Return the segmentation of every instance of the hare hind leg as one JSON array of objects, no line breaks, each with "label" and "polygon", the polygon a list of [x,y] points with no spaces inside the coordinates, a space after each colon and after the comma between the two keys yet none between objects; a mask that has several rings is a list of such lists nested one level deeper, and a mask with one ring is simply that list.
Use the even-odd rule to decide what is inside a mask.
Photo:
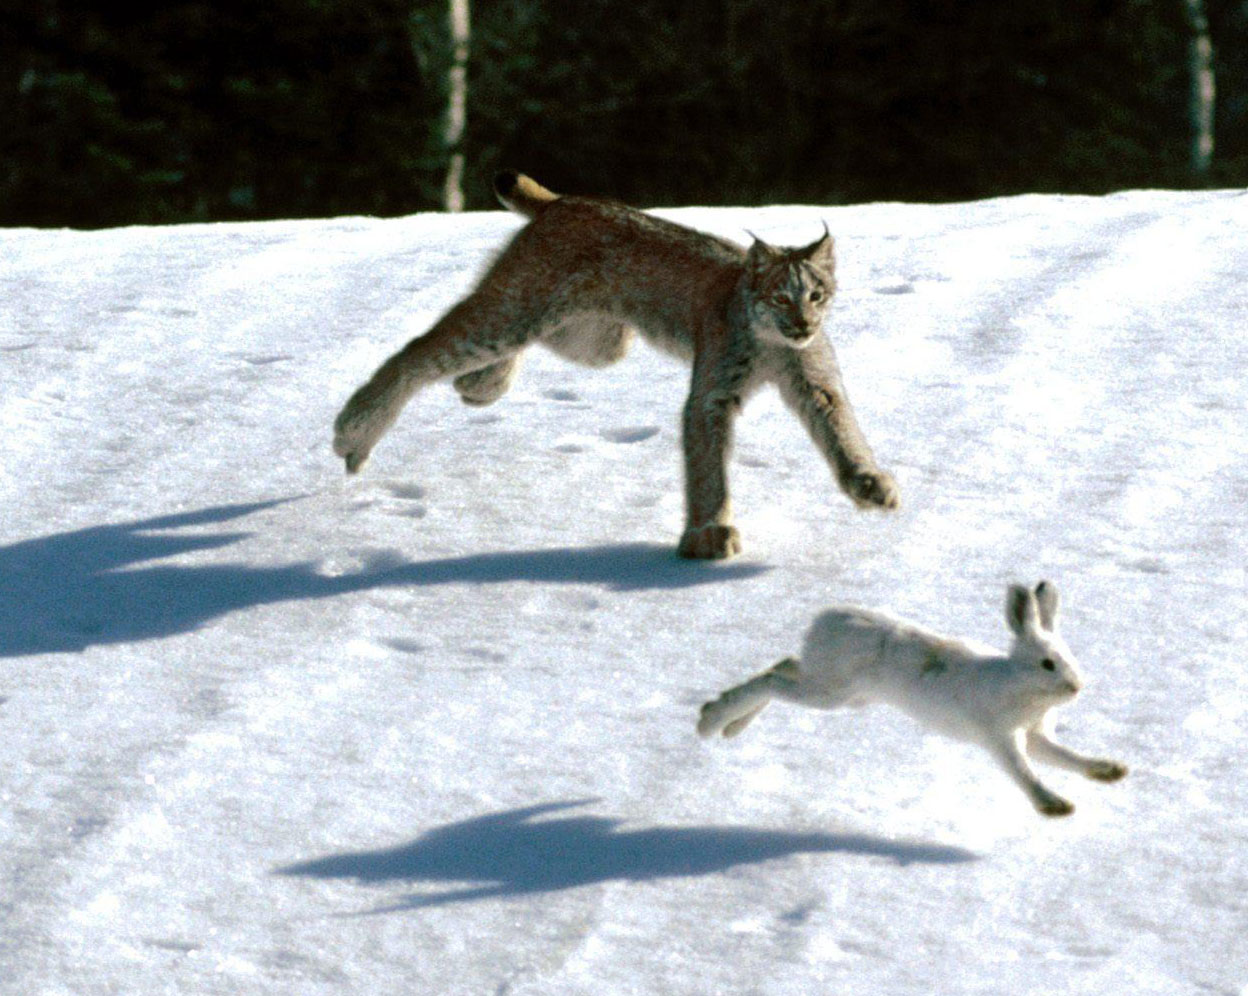
[{"label": "hare hind leg", "polygon": [[774,697],[794,699],[800,676],[798,660],[787,657],[766,671],[743,683],[727,690],[717,698],[706,703],[701,708],[697,729],[700,736],[709,737],[719,733],[728,738],[738,736],[768,704]]},{"label": "hare hind leg", "polygon": [[721,735],[727,739],[736,737],[758,716],[768,703],[763,703],[747,713],[725,724],[721,731]]}]

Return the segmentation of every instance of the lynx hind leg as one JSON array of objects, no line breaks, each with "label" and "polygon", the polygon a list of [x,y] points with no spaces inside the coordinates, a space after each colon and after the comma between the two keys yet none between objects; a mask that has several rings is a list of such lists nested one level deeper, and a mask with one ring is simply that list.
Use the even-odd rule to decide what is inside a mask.
[{"label": "lynx hind leg", "polygon": [[606,367],[624,358],[636,334],[631,326],[607,314],[578,313],[567,318],[555,329],[543,337],[542,343],[563,359],[592,368]]},{"label": "lynx hind leg", "polygon": [[418,390],[444,377],[464,375],[485,368],[499,368],[508,365],[532,337],[521,316],[501,303],[479,293],[462,300],[424,335],[418,336],[384,362],[366,383],[352,394],[335,420],[334,452],[344,459],[347,471],[354,474],[364,465],[375,445],[395,421],[405,405]]},{"label": "lynx hind leg", "polygon": [[397,354],[378,369],[371,379],[354,392],[336,418],[334,424],[333,451],[343,459],[348,473],[353,474],[361,469],[376,444],[393,423],[414,389],[406,389]]},{"label": "lynx hind leg", "polygon": [[458,376],[453,380],[453,385],[464,404],[481,407],[489,405],[500,399],[509,389],[518,371],[521,353],[510,358]]},{"label": "lynx hind leg", "polygon": [[795,658],[786,658],[766,671],[743,683],[727,690],[717,698],[703,704],[696,729],[701,737],[710,737],[718,733],[727,738],[738,736],[769,703],[773,697],[794,698],[800,676],[799,663]]}]

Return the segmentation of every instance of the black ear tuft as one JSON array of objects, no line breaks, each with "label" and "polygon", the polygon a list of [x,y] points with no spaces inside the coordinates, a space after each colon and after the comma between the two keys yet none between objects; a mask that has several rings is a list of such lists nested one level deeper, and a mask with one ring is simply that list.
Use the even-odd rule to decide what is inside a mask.
[{"label": "black ear tuft", "polygon": [[782,251],[770,245],[752,233],[747,231],[753,240],[747,254],[747,263],[756,268],[776,262],[783,257]]},{"label": "black ear tuft", "polygon": [[833,269],[835,261],[835,249],[834,240],[825,220],[823,224],[824,234],[820,238],[797,252],[798,257],[822,269],[829,270]]}]

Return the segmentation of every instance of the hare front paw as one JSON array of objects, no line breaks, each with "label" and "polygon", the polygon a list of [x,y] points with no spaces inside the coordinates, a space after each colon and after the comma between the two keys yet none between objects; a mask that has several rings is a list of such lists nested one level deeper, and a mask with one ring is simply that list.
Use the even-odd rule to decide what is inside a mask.
[{"label": "hare front paw", "polygon": [[1034,800],[1035,808],[1044,815],[1052,817],[1057,817],[1069,815],[1074,812],[1074,804],[1055,794],[1046,792]]},{"label": "hare front paw", "polygon": [[1111,782],[1119,780],[1129,772],[1127,766],[1119,762],[1105,759],[1097,759],[1090,762],[1085,770],[1087,777],[1104,782]]},{"label": "hare front paw", "polygon": [[689,559],[725,559],[740,553],[742,549],[739,532],[733,525],[711,524],[687,529],[683,535],[678,547],[678,553],[681,557]]},{"label": "hare front paw", "polygon": [[864,508],[874,506],[890,510],[898,508],[900,502],[899,488],[890,474],[882,470],[859,471],[849,479],[846,490],[855,503]]}]

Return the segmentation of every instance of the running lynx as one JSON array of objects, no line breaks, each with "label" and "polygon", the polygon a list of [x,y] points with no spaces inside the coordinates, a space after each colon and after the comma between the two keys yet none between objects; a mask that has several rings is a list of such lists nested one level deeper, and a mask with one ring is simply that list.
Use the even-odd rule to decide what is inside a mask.
[{"label": "running lynx", "polygon": [[877,466],[846,397],[832,346],[820,329],[835,288],[833,242],[829,233],[802,248],[774,248],[755,238],[748,251],[732,243],[606,200],[558,196],[522,174],[505,171],[494,182],[501,203],[532,220],[507,245],[474,290],[425,333],[394,354],[352,395],[335,421],[334,450],[354,474],[417,390],[447,376],[465,403],[484,406],[498,400],[512,384],[523,349],[537,341],[569,360],[597,368],[622,359],[637,330],[657,347],[692,363],[692,382],[683,415],[687,520],[678,553],[689,558],[726,558],[741,551],[739,535],[733,523],[725,469],[734,419],[747,397],[765,382],[775,383],[833,469],[841,489],[861,507],[896,508],[899,496],[892,477]]}]

